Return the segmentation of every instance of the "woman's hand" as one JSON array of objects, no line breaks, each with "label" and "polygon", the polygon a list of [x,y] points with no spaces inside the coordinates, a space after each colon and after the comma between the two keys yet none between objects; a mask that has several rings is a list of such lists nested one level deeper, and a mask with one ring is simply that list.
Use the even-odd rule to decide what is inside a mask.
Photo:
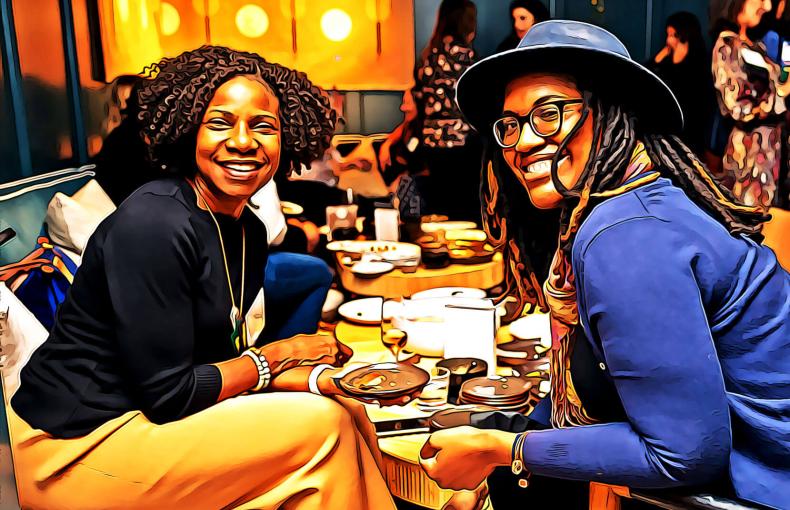
[{"label": "woman's hand", "polygon": [[655,63],[659,63],[661,62],[673,52],[669,46],[664,46],[658,53],[655,57],[654,59]]},{"label": "woman's hand", "polygon": [[487,484],[483,483],[475,491],[456,491],[442,508],[442,510],[481,510],[484,508],[489,492]]},{"label": "woman's hand", "polygon": [[420,455],[420,464],[428,476],[437,482],[440,487],[455,490],[475,490],[489,476],[495,467],[509,465],[511,461],[511,449],[517,435],[512,433],[495,430],[484,430],[466,426],[437,431],[432,434],[421,450]]},{"label": "woman's hand", "polygon": [[382,144],[379,149],[378,159],[379,163],[379,169],[382,174],[392,165],[391,148],[393,141],[388,137]]},{"label": "woman's hand", "polygon": [[335,366],[341,366],[350,359],[353,353],[351,349],[337,340],[332,334],[318,333],[311,335],[298,335],[291,338],[271,343],[259,348],[267,360],[274,375],[298,366],[324,364],[329,364]]}]

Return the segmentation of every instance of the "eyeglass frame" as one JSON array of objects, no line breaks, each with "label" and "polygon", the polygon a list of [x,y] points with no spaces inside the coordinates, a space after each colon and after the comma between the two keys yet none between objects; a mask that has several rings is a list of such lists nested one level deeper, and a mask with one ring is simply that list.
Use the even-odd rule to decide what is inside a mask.
[{"label": "eyeglass frame", "polygon": [[[524,127],[528,121],[532,132],[541,138],[546,139],[553,137],[561,130],[566,106],[572,104],[583,104],[585,99],[579,98],[561,100],[546,102],[533,107],[526,115],[520,116],[513,114],[501,117],[492,124],[492,131],[495,140],[500,147],[505,149],[515,147],[518,143],[522,135]],[[538,133],[533,124],[532,117],[537,110],[548,105],[558,105],[560,116],[557,129],[553,132],[545,135]],[[519,133],[518,137],[514,143],[510,145],[503,145],[500,141],[497,135],[496,127],[498,123],[507,118],[514,118],[518,121],[519,129]]]}]

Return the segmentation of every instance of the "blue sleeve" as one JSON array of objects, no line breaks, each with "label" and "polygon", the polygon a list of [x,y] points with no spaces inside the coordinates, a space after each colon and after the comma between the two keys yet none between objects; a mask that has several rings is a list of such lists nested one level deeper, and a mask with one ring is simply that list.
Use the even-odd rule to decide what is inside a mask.
[{"label": "blue sleeve", "polygon": [[628,418],[625,422],[532,432],[526,438],[523,453],[525,464],[534,474],[571,479],[596,481],[642,488],[658,488],[706,483],[725,475],[728,467],[731,439],[728,407],[722,373],[693,270],[694,252],[671,227],[655,218],[639,218],[616,225],[601,232],[574,257],[580,308],[586,331],[601,347],[607,369],[612,377]]}]

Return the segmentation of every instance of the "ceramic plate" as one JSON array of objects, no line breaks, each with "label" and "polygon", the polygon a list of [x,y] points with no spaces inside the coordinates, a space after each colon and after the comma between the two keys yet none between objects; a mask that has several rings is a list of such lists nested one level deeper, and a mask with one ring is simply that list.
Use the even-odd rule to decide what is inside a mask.
[{"label": "ceramic plate", "polygon": [[398,363],[378,363],[354,370],[336,380],[339,387],[350,395],[374,399],[378,397],[395,398],[415,392],[425,386],[430,381],[430,375],[425,371],[413,365]]},{"label": "ceramic plate", "polygon": [[359,277],[366,277],[370,278],[379,276],[393,270],[395,266],[392,263],[383,261],[362,261],[353,265],[351,268],[353,274]]},{"label": "ceramic plate", "polygon": [[280,203],[283,214],[288,215],[300,215],[304,213],[304,208],[298,204],[286,201],[281,201]]},{"label": "ceramic plate", "polygon": [[509,325],[510,333],[515,338],[524,340],[531,339],[540,339],[542,344],[547,341],[550,348],[551,344],[550,323],[548,314],[531,314],[520,318],[513,322]]},{"label": "ceramic plate", "polygon": [[435,298],[456,297],[481,299],[486,297],[486,292],[481,289],[466,287],[441,287],[418,292],[412,295],[411,299],[424,299]]},{"label": "ceramic plate", "polygon": [[382,311],[382,298],[365,298],[347,302],[341,305],[338,309],[338,313],[345,319],[351,322],[368,325],[375,325],[381,323]]},{"label": "ceramic plate", "polygon": [[469,221],[445,221],[441,222],[423,223],[421,225],[422,232],[429,233],[440,231],[476,229],[477,225],[473,222]]},{"label": "ceramic plate", "polygon": [[483,242],[487,240],[487,235],[483,230],[475,229],[455,229],[445,231],[445,239],[452,241],[472,241]]}]

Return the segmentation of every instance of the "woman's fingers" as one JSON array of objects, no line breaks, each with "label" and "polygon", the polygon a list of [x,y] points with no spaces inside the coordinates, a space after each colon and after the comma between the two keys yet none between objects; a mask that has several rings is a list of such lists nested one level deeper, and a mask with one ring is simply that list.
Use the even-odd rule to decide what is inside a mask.
[{"label": "woman's fingers", "polygon": [[423,460],[427,461],[430,460],[434,460],[441,448],[434,444],[434,435],[432,434],[423,446],[420,451],[420,460],[422,465]]},{"label": "woman's fingers", "polygon": [[350,347],[343,343],[339,341],[337,341],[339,347],[341,351],[346,358],[346,359],[350,359],[353,355],[353,351]]}]

